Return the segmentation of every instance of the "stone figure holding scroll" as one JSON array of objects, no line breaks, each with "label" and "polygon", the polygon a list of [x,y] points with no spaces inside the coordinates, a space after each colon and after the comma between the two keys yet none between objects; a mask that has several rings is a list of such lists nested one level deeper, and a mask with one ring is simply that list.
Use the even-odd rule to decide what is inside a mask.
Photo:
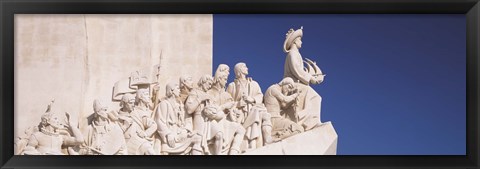
[{"label": "stone figure holding scroll", "polygon": [[[287,53],[284,69],[284,77],[288,77],[293,79],[293,81],[298,82],[297,87],[301,94],[296,101],[294,109],[288,113],[288,118],[302,125],[305,130],[309,130],[317,126],[321,125],[320,117],[321,105],[321,98],[319,94],[308,85],[311,84],[318,84],[323,82],[325,76],[315,62],[314,62],[306,58],[305,61],[299,51],[302,46],[303,27],[297,30],[290,29],[287,33],[283,48],[284,52]],[[306,67],[303,66],[305,62]]]},{"label": "stone figure holding scroll", "polygon": [[158,132],[160,136],[162,143],[161,153],[166,155],[169,154],[183,154],[202,155],[203,151],[201,147],[201,136],[193,132],[192,133],[192,128],[187,128],[187,124],[186,120],[192,120],[185,118],[186,113],[183,105],[178,99],[180,94],[180,90],[178,84],[170,83],[166,86],[166,99],[161,101],[158,108],[156,112],[155,119],[158,126]]},{"label": "stone figure holding scroll", "polygon": [[[30,155],[66,155],[62,151],[62,147],[71,147],[79,145],[83,143],[84,139],[82,134],[78,128],[72,122],[69,114],[65,112],[66,120],[67,124],[62,124],[61,120],[63,117],[58,113],[52,112],[51,108],[54,101],[52,101],[48,106],[47,111],[42,115],[40,124],[39,125],[39,131],[33,133],[28,140],[27,145],[21,154]],[[72,133],[71,137],[68,133],[62,134],[61,131],[65,131],[65,129]]]},{"label": "stone figure holding scroll", "polygon": [[270,114],[266,110],[263,104],[263,94],[260,87],[258,83],[251,78],[247,77],[248,73],[248,68],[245,63],[240,62],[236,64],[234,68],[235,78],[234,82],[230,83],[227,88],[227,92],[230,93],[236,103],[236,108],[241,112],[238,113],[237,122],[243,125],[246,130],[246,134],[245,136],[248,142],[249,148],[255,149],[256,147],[260,147],[271,142],[271,133],[272,127]]}]

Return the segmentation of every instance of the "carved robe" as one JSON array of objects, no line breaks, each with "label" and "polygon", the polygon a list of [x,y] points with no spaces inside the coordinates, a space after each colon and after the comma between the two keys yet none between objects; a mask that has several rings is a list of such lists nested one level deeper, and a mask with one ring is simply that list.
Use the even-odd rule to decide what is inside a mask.
[{"label": "carved robe", "polygon": [[[192,143],[195,141],[191,134],[192,129],[186,126],[185,112],[181,104],[177,103],[172,103],[169,99],[161,101],[156,113],[156,121],[159,127],[158,130],[160,137],[162,141],[162,153],[186,154],[186,153],[190,152]],[[169,134],[175,138],[175,145],[171,148],[167,143],[167,137]],[[198,137],[194,139],[199,139]]]},{"label": "carved robe", "polygon": [[[234,82],[230,83],[227,88],[227,92],[230,93],[234,101],[237,101],[237,108],[241,110],[243,113],[237,121],[241,123],[246,130],[246,136],[248,140],[259,138],[262,134],[261,130],[261,126],[266,125],[271,126],[269,114],[261,110],[263,99],[263,95],[260,87],[258,83],[250,78],[248,78],[245,80],[235,79]],[[244,101],[242,97],[244,95],[251,97],[255,100],[255,104],[249,105]]]},{"label": "carved robe", "polygon": [[65,155],[62,151],[61,149],[65,139],[64,138],[65,136],[57,134],[46,134],[42,132],[36,132],[31,135],[31,136],[28,141],[27,147],[25,149],[23,153],[23,154],[28,155]]},{"label": "carved robe", "polygon": [[[207,122],[210,123],[205,125],[210,127],[211,130],[207,130],[207,134],[205,135],[209,140],[214,137],[216,132],[223,132],[223,142],[222,149],[223,147],[222,153],[228,152],[230,148],[234,148],[240,151],[240,148],[234,146],[240,146],[242,140],[234,140],[239,138],[243,139],[245,132],[243,126],[235,122],[229,121],[225,118],[225,114],[221,115],[215,115],[218,117],[223,117],[223,118],[216,120],[207,117]],[[225,104],[229,102],[233,102],[233,99],[230,94],[222,89],[217,89],[216,87],[212,87],[207,93],[213,98],[212,103],[210,103],[214,105],[220,107]],[[229,115],[234,112],[225,112],[222,110],[216,113],[226,113]],[[235,135],[237,132],[242,134],[241,138]],[[232,145],[235,141],[236,145]]]},{"label": "carved robe", "polygon": [[[154,140],[153,135],[150,135],[146,134],[146,130],[150,128],[155,126],[155,130],[156,128],[156,123],[151,117],[152,114],[148,108],[145,108],[135,107],[133,111],[131,112],[130,117],[132,120],[132,124],[126,130],[124,134],[126,142],[127,142],[128,154],[135,155],[142,155],[144,154],[140,154],[140,147],[144,144],[149,144],[153,146],[153,142]],[[143,135],[148,135],[144,138]]]},{"label": "carved robe", "polygon": [[123,132],[120,127],[116,124],[109,121],[104,125],[99,125],[94,121],[92,121],[92,124],[88,126],[87,131],[87,137],[85,143],[87,150],[88,154],[93,155],[128,155],[126,143],[124,137]]},{"label": "carved robe", "polygon": [[304,70],[303,59],[301,55],[298,50],[290,50],[287,54],[284,67],[284,78],[288,77],[292,78],[295,82],[299,81],[304,84],[308,85],[309,84],[312,77],[309,73]]}]

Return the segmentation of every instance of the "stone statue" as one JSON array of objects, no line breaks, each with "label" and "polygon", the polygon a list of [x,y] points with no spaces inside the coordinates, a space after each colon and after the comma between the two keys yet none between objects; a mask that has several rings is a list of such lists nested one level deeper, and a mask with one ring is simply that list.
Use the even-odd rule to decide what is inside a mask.
[{"label": "stone statue", "polygon": [[[296,102],[294,109],[289,115],[292,120],[302,125],[305,130],[309,130],[320,125],[321,125],[320,117],[321,103],[321,98],[319,94],[308,85],[311,84],[318,84],[323,82],[325,76],[315,62],[314,62],[309,59],[303,59],[299,51],[302,46],[303,27],[297,30],[290,29],[287,33],[283,48],[283,49],[287,54],[284,69],[284,77],[288,77],[293,79],[293,81],[298,82],[297,87],[301,92],[301,93]],[[303,63],[308,67],[304,67]]]},{"label": "stone statue", "polygon": [[[179,80],[180,84],[180,95],[178,98],[181,103],[181,104],[185,105],[188,97],[194,89],[194,83],[191,76],[184,75],[182,76],[181,76]],[[193,118],[192,114],[188,113],[185,115],[186,121],[186,127],[190,129],[194,128],[193,127]]]},{"label": "stone statue", "polygon": [[83,154],[92,155],[128,155],[127,147],[125,141],[123,132],[120,126],[110,120],[107,113],[107,107],[102,104],[99,100],[94,100],[93,106],[94,110],[94,118],[92,122],[87,129],[87,137],[85,141]]},{"label": "stone statue", "polygon": [[[29,155],[65,155],[62,151],[62,146],[66,147],[70,147],[75,146],[82,144],[84,140],[83,136],[80,131],[76,126],[71,123],[71,119],[69,113],[65,113],[66,119],[67,124],[62,124],[61,119],[64,119],[57,113],[51,112],[51,107],[54,101],[53,99],[48,107],[46,112],[42,115],[40,124],[39,125],[39,131],[33,133],[28,140],[27,146],[25,148],[22,154]],[[74,135],[73,136],[69,136],[61,133],[65,128]]]},{"label": "stone statue", "polygon": [[[214,113],[215,119],[206,117],[214,124],[218,124],[222,128],[222,132],[221,132],[223,140],[222,147],[222,153],[228,152],[228,154],[232,155],[240,153],[240,147],[242,143],[245,134],[245,130],[241,124],[231,121],[227,120],[224,116],[231,116],[236,103],[228,92],[225,91],[225,88],[227,81],[229,73],[229,67],[224,64],[220,64],[216,70],[214,78],[214,82],[211,89],[207,93],[214,99],[207,102],[216,108],[209,109],[212,110],[217,110],[209,113]],[[218,149],[217,148],[216,153],[220,153]]]},{"label": "stone statue", "polygon": [[[167,98],[159,103],[159,107],[156,112],[155,119],[158,126],[158,132],[161,138],[162,144],[162,149],[161,147],[162,154],[168,155],[169,154],[182,154],[202,155],[203,151],[201,145],[201,136],[193,132],[192,133],[193,128],[187,128],[186,124],[187,124],[185,116],[186,113],[182,103],[178,99],[180,93],[180,89],[178,84],[171,83],[166,86],[166,94]],[[191,118],[187,120],[192,120]]]},{"label": "stone statue", "polygon": [[152,112],[149,107],[151,104],[148,88],[141,88],[137,90],[135,101],[135,106],[130,114],[130,118],[132,119],[132,123],[125,132],[125,137],[127,144],[128,150],[128,154],[133,155],[154,155],[158,154],[154,150],[153,145],[154,139],[153,137],[157,130],[157,125],[152,117]]},{"label": "stone statue", "polygon": [[[295,81],[299,80],[301,82],[306,85],[313,84],[318,84],[323,82],[325,76],[316,64],[316,63],[308,59],[303,60],[299,50],[302,46],[302,42],[301,39],[303,35],[303,26],[301,28],[295,31],[291,29],[287,32],[286,37],[284,44],[284,52],[287,53],[284,70],[284,77],[290,77]],[[307,69],[305,69],[303,65],[304,61],[307,65]]]},{"label": "stone statue", "polygon": [[198,87],[197,89],[193,89],[189,94],[186,101],[185,102],[185,107],[187,114],[192,115],[193,119],[193,127],[192,125],[193,131],[194,131],[199,134],[203,134],[204,126],[204,117],[202,113],[206,105],[206,101],[212,98],[206,93],[210,89],[213,82],[213,78],[209,75],[204,75],[199,79],[198,84],[197,82]]},{"label": "stone statue", "polygon": [[266,90],[264,98],[264,103],[269,114],[271,114],[273,127],[273,135],[275,140],[279,140],[304,131],[304,128],[300,125],[289,119],[286,114],[289,110],[293,108],[293,104],[299,95],[298,91],[296,90],[294,81],[290,78],[286,76],[280,83],[272,85]]},{"label": "stone statue", "polygon": [[180,77],[179,82],[180,90],[180,94],[179,98],[180,102],[184,104],[187,99],[187,98],[190,93],[194,88],[194,84],[191,76],[184,75]]},{"label": "stone statue", "polygon": [[263,104],[263,95],[260,87],[258,83],[251,78],[246,76],[248,75],[248,68],[245,63],[240,62],[235,65],[234,70],[235,74],[235,78],[234,82],[230,83],[227,88],[227,92],[230,93],[233,98],[233,100],[237,102],[236,108],[242,112],[238,113],[237,122],[243,125],[244,128],[246,128],[246,138],[248,141],[249,148],[254,149],[258,146],[259,147],[269,143],[272,141],[271,134],[272,127],[270,114],[266,110]]},{"label": "stone statue", "polygon": [[117,113],[118,115],[118,121],[117,123],[120,127],[124,133],[124,136],[127,130],[132,124],[133,121],[130,115],[133,110],[135,102],[135,98],[132,94],[126,93],[121,97],[120,104],[120,108]]},{"label": "stone statue", "polygon": [[[187,114],[192,115],[193,119],[193,131],[198,134],[202,136],[201,144],[203,149],[203,154],[220,154],[222,148],[222,144],[223,138],[221,134],[221,126],[215,125],[210,125],[209,117],[206,116],[207,106],[211,108],[210,101],[214,99],[206,93],[211,88],[213,81],[212,76],[208,75],[203,75],[199,80],[197,84],[198,88],[192,90],[189,94],[185,103],[185,107]],[[213,144],[213,153],[210,152],[209,144]]]}]

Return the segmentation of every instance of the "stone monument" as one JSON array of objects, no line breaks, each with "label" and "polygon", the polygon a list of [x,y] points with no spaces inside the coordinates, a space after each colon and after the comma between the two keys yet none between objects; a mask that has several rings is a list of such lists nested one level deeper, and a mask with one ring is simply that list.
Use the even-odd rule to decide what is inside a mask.
[{"label": "stone monument", "polygon": [[[15,153],[23,155],[186,155],[282,155],[299,155],[303,154],[320,155],[335,155],[338,137],[331,122],[320,122],[320,112],[322,98],[310,85],[323,83],[325,76],[315,62],[302,56],[299,50],[302,46],[303,27],[297,30],[290,29],[287,33],[283,48],[286,55],[283,78],[277,84],[273,84],[263,93],[259,83],[249,76],[247,63],[240,62],[234,66],[235,80],[227,85],[230,68],[227,64],[219,64],[212,78],[210,74],[193,76],[189,73],[177,77],[166,84],[161,79],[173,74],[162,72],[161,64],[134,70],[124,75],[115,82],[109,84],[111,91],[110,95],[112,103],[117,103],[119,107],[110,108],[100,99],[93,99],[93,114],[87,117],[71,118],[69,113],[62,114],[52,110],[53,100],[48,105],[39,125],[27,128],[22,136],[18,136],[15,141]],[[78,125],[78,121],[87,122],[87,126]],[[198,77],[197,86],[194,85],[194,77]],[[128,68],[128,62],[123,66]]]}]

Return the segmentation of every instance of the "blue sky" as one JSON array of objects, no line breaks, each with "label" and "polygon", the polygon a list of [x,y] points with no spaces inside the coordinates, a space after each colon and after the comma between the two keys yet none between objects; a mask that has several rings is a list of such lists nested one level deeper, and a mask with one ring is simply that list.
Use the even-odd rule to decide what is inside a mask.
[{"label": "blue sky", "polygon": [[316,61],[323,72],[327,74],[324,83],[312,86],[322,97],[322,121],[332,121],[339,137],[337,151],[338,155],[464,155],[466,151],[466,28],[465,15],[461,14],[416,15],[412,14],[392,15],[352,15],[348,14],[334,15],[317,14],[319,15],[214,15],[214,30],[213,45],[214,71],[220,62],[231,66],[229,82],[233,80],[233,66],[238,62],[245,62],[249,68],[250,76],[259,83],[264,91],[271,85],[280,81],[283,77],[283,68],[286,54],[282,50],[285,34],[291,28],[297,29],[303,26],[304,37],[301,52],[302,56]]}]

